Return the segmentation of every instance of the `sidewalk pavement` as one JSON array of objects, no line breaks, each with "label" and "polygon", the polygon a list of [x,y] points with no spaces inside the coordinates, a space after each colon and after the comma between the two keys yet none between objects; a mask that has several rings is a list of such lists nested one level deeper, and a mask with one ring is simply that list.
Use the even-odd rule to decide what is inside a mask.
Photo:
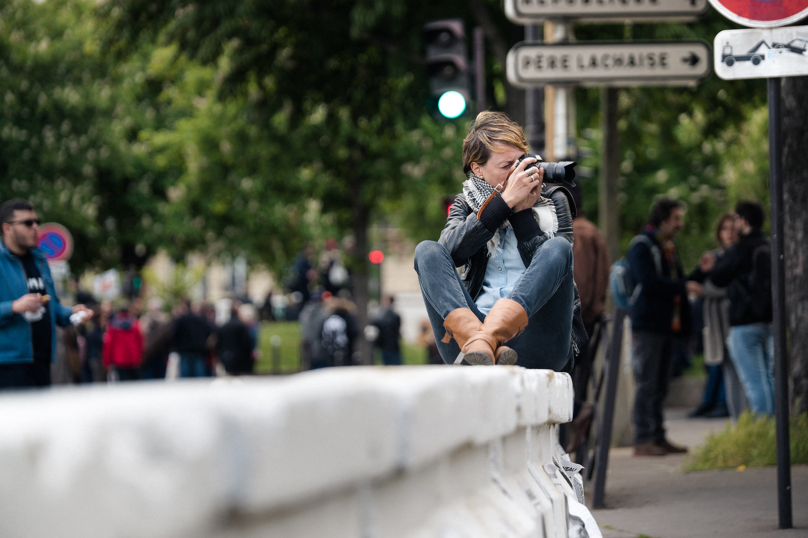
[{"label": "sidewalk pavement", "polygon": [[[634,457],[632,448],[611,448],[605,491],[605,508],[591,511],[605,538],[702,538],[706,537],[773,538],[808,537],[808,465],[791,466],[793,529],[779,530],[776,467],[689,472],[682,471],[687,455],[669,455],[662,457]],[[702,444],[710,432],[724,430],[729,419],[687,419],[685,409],[668,409],[665,413],[668,438],[676,444],[683,444],[691,448]],[[587,489],[587,501],[591,504],[591,491]]]}]

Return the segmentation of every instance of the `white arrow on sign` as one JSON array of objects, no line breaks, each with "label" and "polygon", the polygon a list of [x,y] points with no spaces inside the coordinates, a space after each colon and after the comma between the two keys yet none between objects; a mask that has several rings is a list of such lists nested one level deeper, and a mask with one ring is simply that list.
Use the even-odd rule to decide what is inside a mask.
[{"label": "white arrow on sign", "polygon": [[691,20],[703,15],[707,8],[707,0],[633,0],[629,1],[579,0],[505,0],[505,15],[513,22],[520,24],[530,24],[549,19],[572,19],[579,21],[605,22],[610,21],[642,20],[646,22],[657,20]]},{"label": "white arrow on sign", "polygon": [[714,59],[716,75],[725,80],[760,78],[771,78],[808,75],[808,26],[797,26],[769,29],[755,29],[729,30],[718,33],[714,42]]},{"label": "white arrow on sign", "polygon": [[507,78],[512,85],[522,88],[552,84],[568,84],[598,86],[640,86],[693,84],[711,73],[711,52],[709,44],[702,41],[690,41],[661,42],[657,41],[628,43],[600,42],[554,44],[518,43],[509,51],[507,59]]}]

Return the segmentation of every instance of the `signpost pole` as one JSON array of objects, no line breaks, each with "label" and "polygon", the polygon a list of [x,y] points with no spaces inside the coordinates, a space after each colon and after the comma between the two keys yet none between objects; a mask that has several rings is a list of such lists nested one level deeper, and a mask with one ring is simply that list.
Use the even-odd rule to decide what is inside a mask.
[{"label": "signpost pole", "polygon": [[612,330],[606,351],[603,375],[606,383],[602,415],[598,422],[594,464],[595,468],[595,475],[593,493],[593,508],[604,508],[605,489],[614,418],[614,411],[618,387],[622,348],[623,344],[623,330],[626,311],[620,308],[616,308],[613,317]]},{"label": "signpost pole", "polygon": [[[530,149],[534,152],[545,156],[545,129],[543,115],[543,110],[544,92],[542,87],[531,87],[526,90],[526,122],[528,141]],[[525,25],[524,32],[525,41],[530,42],[536,42],[540,40],[541,33],[538,24]]]},{"label": "signpost pole", "polygon": [[781,86],[780,78],[768,78],[769,141],[771,217],[772,227],[772,275],[775,384],[778,506],[779,528],[783,529],[792,528],[791,472],[790,463],[788,381],[788,370],[785,323],[786,319],[785,297],[784,234],[783,190],[781,172],[782,143],[781,138],[780,92]]},{"label": "signpost pole", "polygon": [[619,174],[620,152],[618,124],[619,117],[617,88],[603,87],[601,91],[601,127],[603,135],[601,145],[601,171],[599,186],[599,224],[607,243],[611,260],[616,260],[620,258],[620,225],[619,216],[620,202]]}]

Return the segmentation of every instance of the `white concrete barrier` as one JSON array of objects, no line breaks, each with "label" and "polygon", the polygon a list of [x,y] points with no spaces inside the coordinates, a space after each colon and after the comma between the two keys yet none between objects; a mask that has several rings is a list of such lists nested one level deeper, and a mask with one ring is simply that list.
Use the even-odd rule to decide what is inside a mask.
[{"label": "white concrete barrier", "polygon": [[[437,537],[567,537],[583,507],[576,502],[575,477],[568,480],[556,437],[557,424],[571,420],[572,388],[569,375],[514,367],[464,367],[426,366],[327,369],[288,377],[166,383],[123,384],[0,395],[0,536],[5,538],[218,537]],[[600,535],[590,521],[590,536]]]}]

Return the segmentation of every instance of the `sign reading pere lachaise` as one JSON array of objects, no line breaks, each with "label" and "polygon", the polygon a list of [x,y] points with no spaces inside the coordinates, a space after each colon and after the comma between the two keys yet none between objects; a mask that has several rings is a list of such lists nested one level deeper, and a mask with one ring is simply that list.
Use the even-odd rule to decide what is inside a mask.
[{"label": "sign reading pere lachaise", "polygon": [[559,44],[519,43],[508,53],[506,68],[507,78],[513,86],[525,88],[547,84],[605,85],[616,86],[669,85],[693,84],[711,73],[711,50],[707,43],[700,41],[685,42],[583,42]]},{"label": "sign reading pere lachaise", "polygon": [[507,17],[514,22],[521,24],[530,24],[541,20],[568,19],[591,21],[609,20],[613,21],[636,20],[669,20],[673,19],[684,20],[695,19],[707,10],[707,0],[560,0],[505,0],[505,9]]}]

